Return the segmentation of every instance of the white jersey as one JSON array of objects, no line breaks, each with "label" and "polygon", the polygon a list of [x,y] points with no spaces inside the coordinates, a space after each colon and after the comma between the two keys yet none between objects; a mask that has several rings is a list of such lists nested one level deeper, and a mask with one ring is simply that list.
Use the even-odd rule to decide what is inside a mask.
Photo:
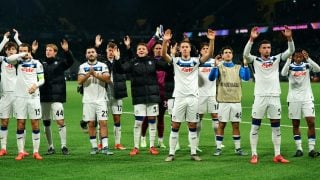
[{"label": "white jersey", "polygon": [[[84,89],[82,101],[84,103],[91,103],[96,102],[107,101],[107,93],[105,87],[106,83],[92,76],[90,76],[83,84],[83,89]],[[87,62],[80,65],[78,75],[84,75],[90,71],[90,67],[92,66],[95,72],[99,74],[108,73],[109,73],[109,71],[107,65],[101,62],[97,62],[96,64],[91,65]]]},{"label": "white jersey", "polygon": [[282,70],[281,74],[284,76],[288,76],[289,82],[289,87],[287,99],[287,102],[296,102],[313,101],[314,97],[312,91],[310,81],[310,71],[316,72],[320,72],[320,67],[314,62],[309,58],[307,62],[303,62],[299,64],[291,63],[291,61],[287,61]]},{"label": "white jersey", "polygon": [[271,56],[267,59],[266,60],[256,56],[251,55],[250,53],[252,45],[252,41],[251,43],[250,41],[246,44],[244,52],[244,56],[249,62],[249,63],[253,62],[253,66],[255,71],[254,75],[255,79],[255,83],[254,94],[256,96],[280,96],[281,93],[279,77],[279,66],[280,60],[285,60],[291,56],[295,50],[293,41],[289,42],[288,43],[288,48],[286,51],[275,56]]},{"label": "white jersey", "polygon": [[1,82],[2,92],[5,93],[12,93],[15,91],[16,85],[17,75],[17,71],[15,65],[10,64],[5,61],[5,57],[1,56],[0,55],[1,69]]},{"label": "white jersey", "polygon": [[17,61],[18,65],[17,70],[17,78],[15,92],[15,96],[19,97],[30,98],[40,98],[40,94],[39,89],[38,87],[35,92],[31,94],[30,95],[28,91],[31,86],[38,83],[38,75],[44,73],[42,64],[37,60],[33,59],[25,60],[21,60],[21,59]]},{"label": "white jersey", "polygon": [[210,81],[208,77],[209,77],[210,72],[214,65],[215,61],[215,60],[211,58],[204,63],[199,65],[199,96],[216,96],[216,80],[214,81]]},{"label": "white jersey", "polygon": [[173,95],[173,97],[185,97],[191,95],[198,97],[199,96],[198,79],[199,74],[198,72],[199,62],[199,58],[195,57],[192,57],[188,60],[184,60],[180,57],[174,57],[173,56],[172,61],[174,68],[174,72],[175,76],[174,77],[175,85]]}]

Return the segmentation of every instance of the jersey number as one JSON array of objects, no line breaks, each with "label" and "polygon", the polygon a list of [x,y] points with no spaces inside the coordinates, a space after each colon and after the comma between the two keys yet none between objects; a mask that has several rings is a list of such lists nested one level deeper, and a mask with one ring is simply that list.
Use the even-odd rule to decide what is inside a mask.
[{"label": "jersey number", "polygon": [[38,115],[36,116],[40,115],[40,109],[35,109],[35,115]]},{"label": "jersey number", "polygon": [[59,110],[56,112],[56,116],[63,116],[64,114],[63,110],[59,111]]}]

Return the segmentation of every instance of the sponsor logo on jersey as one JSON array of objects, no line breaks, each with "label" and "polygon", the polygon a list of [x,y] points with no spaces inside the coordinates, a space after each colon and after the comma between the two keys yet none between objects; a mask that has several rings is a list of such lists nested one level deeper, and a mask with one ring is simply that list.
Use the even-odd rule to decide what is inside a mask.
[{"label": "sponsor logo on jersey", "polygon": [[292,75],[296,77],[306,76],[306,73],[308,72],[304,71],[293,71],[293,74]]},{"label": "sponsor logo on jersey", "polygon": [[188,72],[186,73],[192,72],[194,68],[192,67],[182,67],[181,70],[183,72]]},{"label": "sponsor logo on jersey", "polygon": [[22,67],[21,70],[23,72],[31,73],[35,71],[35,69],[31,67]]},{"label": "sponsor logo on jersey", "polygon": [[200,72],[209,73],[211,70],[211,68],[205,67],[206,68],[203,67],[198,69],[200,69]]}]

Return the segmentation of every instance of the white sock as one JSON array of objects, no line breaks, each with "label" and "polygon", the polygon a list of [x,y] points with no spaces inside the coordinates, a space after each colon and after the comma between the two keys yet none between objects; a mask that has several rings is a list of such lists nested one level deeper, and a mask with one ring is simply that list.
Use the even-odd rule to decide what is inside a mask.
[{"label": "white sock", "polygon": [[281,140],[281,136],[280,127],[272,127],[272,141],[274,145],[274,150],[275,156],[280,155],[280,150]]},{"label": "white sock", "polygon": [[105,137],[101,139],[102,143],[102,147],[105,148],[105,147],[108,148],[108,137]]},{"label": "white sock", "polygon": [[92,148],[97,148],[97,141],[96,136],[92,136],[91,138],[90,136],[90,142],[92,146]]},{"label": "white sock", "polygon": [[190,146],[191,154],[191,155],[196,154],[197,154],[196,151],[197,136],[197,132],[195,130],[194,132],[189,130],[189,132],[188,137]]},{"label": "white sock", "polygon": [[214,136],[215,144],[217,145],[216,139],[217,131],[219,124],[219,123],[218,119],[213,118],[212,121],[212,127],[214,131]]},{"label": "white sock", "polygon": [[7,141],[7,137],[8,131],[6,128],[5,130],[1,130],[0,133],[1,147],[1,149],[5,149],[6,150]]},{"label": "white sock", "polygon": [[256,125],[251,124],[253,125],[251,125],[250,136],[250,143],[251,147],[252,155],[257,155],[257,149],[258,137],[258,133],[260,126]]},{"label": "white sock", "polygon": [[67,142],[66,138],[67,133],[66,135],[67,132],[66,131],[66,126],[64,125],[61,127],[59,127],[59,133],[61,141],[61,148],[64,147],[66,147],[66,140]]},{"label": "white sock", "polygon": [[18,134],[18,131],[16,135],[17,141],[18,153],[20,153],[24,152],[24,133]]},{"label": "white sock", "polygon": [[121,126],[114,126],[114,132],[115,140],[115,144],[121,144],[121,140],[120,142],[121,138]]},{"label": "white sock", "polygon": [[141,134],[141,130],[142,122],[143,121],[135,120],[134,129],[134,146],[135,148],[139,148],[139,142]]},{"label": "white sock", "polygon": [[302,143],[301,136],[299,135],[294,135],[294,140],[296,145],[296,149],[299,150],[303,151],[302,147]]},{"label": "white sock", "polygon": [[224,136],[220,135],[217,135],[216,137],[216,141],[217,149],[221,149],[222,148],[222,144]]},{"label": "white sock", "polygon": [[315,145],[316,141],[316,139],[314,138],[308,138],[308,140],[309,152],[313,150],[314,150]]},{"label": "white sock", "polygon": [[233,139],[235,146],[235,148],[236,150],[241,148],[240,139],[240,135],[233,135]]},{"label": "white sock", "polygon": [[170,155],[174,155],[175,153],[175,149],[178,142],[179,133],[177,132],[171,131],[169,139],[170,148],[169,153]]},{"label": "white sock", "polygon": [[40,139],[40,130],[35,130],[37,131],[33,131],[32,134],[33,148],[33,153],[35,153],[39,151]]},{"label": "white sock", "polygon": [[156,136],[156,124],[155,122],[153,123],[149,123],[149,134],[150,148],[155,146],[154,145],[154,144]]},{"label": "white sock", "polygon": [[159,144],[163,143],[163,138],[159,138],[158,136],[158,144],[161,145]]}]

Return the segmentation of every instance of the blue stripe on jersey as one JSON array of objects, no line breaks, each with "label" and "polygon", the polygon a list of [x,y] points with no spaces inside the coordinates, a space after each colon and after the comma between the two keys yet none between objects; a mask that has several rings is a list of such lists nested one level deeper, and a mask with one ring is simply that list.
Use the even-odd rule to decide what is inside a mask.
[{"label": "blue stripe on jersey", "polygon": [[194,67],[197,63],[198,62],[192,61],[186,61],[178,60],[176,64],[181,67]]},{"label": "blue stripe on jersey", "polygon": [[[102,71],[102,66],[94,66],[93,69],[95,71]],[[91,71],[90,70],[90,67],[84,67],[84,71],[87,72]]]},{"label": "blue stripe on jersey", "polygon": [[294,71],[305,71],[305,70],[310,68],[310,65],[306,63],[297,64],[294,63],[290,64],[289,69],[289,70]]},{"label": "blue stripe on jersey", "polygon": [[37,64],[31,63],[22,63],[21,66],[24,67],[37,68]]},{"label": "blue stripe on jersey", "polygon": [[204,63],[200,63],[199,67],[211,67],[215,64],[213,63],[206,62]]},{"label": "blue stripe on jersey", "polygon": [[260,62],[263,62],[273,64],[273,63],[276,59],[276,57],[272,56],[270,56],[267,60],[263,60],[261,57],[257,57],[256,60]]}]

